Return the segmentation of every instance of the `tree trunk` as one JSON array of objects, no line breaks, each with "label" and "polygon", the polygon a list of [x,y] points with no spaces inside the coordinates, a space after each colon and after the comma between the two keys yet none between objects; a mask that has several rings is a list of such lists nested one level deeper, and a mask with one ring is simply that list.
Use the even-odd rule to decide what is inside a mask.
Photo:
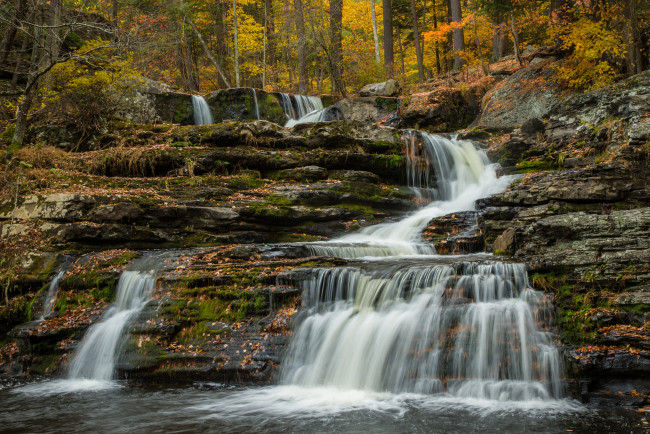
[{"label": "tree trunk", "polygon": [[384,65],[387,78],[394,78],[394,64],[393,41],[393,24],[391,0],[382,0],[383,20],[383,34],[384,38],[383,42],[384,54]]},{"label": "tree trunk", "polygon": [[342,30],[342,0],[330,0],[330,50],[332,73],[334,80],[335,92],[342,94],[345,99],[346,96],[345,87],[343,82],[342,73],[342,38],[341,34]]},{"label": "tree trunk", "polygon": [[[214,52],[214,56],[212,56],[212,50],[203,42],[201,44],[206,52],[211,54],[208,56],[213,64],[221,65],[216,69],[219,73],[219,84],[223,87],[227,88],[231,87],[227,72],[229,69],[229,48],[227,43],[228,37],[226,26],[225,15],[228,8],[227,0],[217,0],[215,6],[215,30],[216,44]],[[198,39],[202,41],[202,36]],[[217,58],[221,62],[216,62]]]},{"label": "tree trunk", "polygon": [[20,22],[24,15],[26,10],[26,0],[17,0],[17,5],[10,24],[0,44],[0,67],[4,68],[15,39]]},{"label": "tree trunk", "polygon": [[486,76],[489,74],[489,68],[488,63],[484,62],[482,50],[481,43],[477,30],[477,19],[475,14],[473,18],[473,25],[476,42],[477,52],[480,60],[480,64],[483,75]]},{"label": "tree trunk", "polygon": [[418,68],[418,81],[422,83],[425,79],[424,72],[423,59],[419,37],[419,34],[417,20],[417,13],[415,4],[415,0],[410,0],[410,7],[412,23],[413,34]]},{"label": "tree trunk", "polygon": [[36,90],[34,85],[31,89],[24,94],[17,107],[16,112],[16,122],[14,132],[12,138],[12,144],[16,146],[22,146],[27,127],[28,119],[28,113],[31,108]]},{"label": "tree trunk", "polygon": [[266,27],[267,49],[266,48],[267,56],[267,66],[269,71],[267,80],[271,82],[277,82],[277,59],[276,50],[275,25],[273,11],[273,5],[272,0],[265,0],[266,18]]},{"label": "tree trunk", "polygon": [[199,79],[195,64],[195,59],[192,40],[188,41],[188,37],[184,37],[185,50],[185,65],[187,70],[188,84],[189,89],[193,91],[199,91]]},{"label": "tree trunk", "polygon": [[375,0],[370,0],[371,17],[372,23],[373,36],[375,52],[375,59],[377,67],[379,68],[381,64],[381,58],[380,53],[378,33],[375,6]]},{"label": "tree trunk", "polygon": [[119,5],[118,0],[113,0],[112,3],[112,18],[114,26],[117,27],[118,23],[118,19]]},{"label": "tree trunk", "polygon": [[516,59],[521,66],[522,62],[522,61],[519,48],[519,37],[517,29],[516,24],[514,13],[515,12],[511,12],[511,29],[513,37],[514,53]]},{"label": "tree trunk", "polygon": [[[454,60],[453,70],[458,70],[465,64],[465,60],[461,57],[460,53],[465,49],[463,29],[459,27],[453,30],[453,38]],[[450,0],[451,16],[453,22],[460,24],[462,20],[462,12],[460,2],[460,0]]]},{"label": "tree trunk", "polygon": [[[507,30],[507,24],[504,20],[494,27],[493,31],[492,46],[492,50],[491,63],[497,62],[506,55],[508,43]],[[497,21],[502,21],[499,17]]]},{"label": "tree trunk", "polygon": [[[449,32],[447,36],[447,40],[446,44],[444,48],[445,53],[450,52],[453,54],[453,32]],[[447,60],[446,71],[451,71],[453,68],[455,56],[446,56]],[[450,24],[452,23],[451,0],[447,0],[447,23]]]},{"label": "tree trunk", "polygon": [[233,15],[234,37],[234,66],[236,87],[240,87],[239,63],[238,54],[239,56],[238,43],[238,35],[237,12],[237,0],[233,0]]},{"label": "tree trunk", "polygon": [[196,36],[203,48],[205,53],[209,60],[213,63],[226,87],[229,88],[231,87],[230,83],[223,70],[212,53],[195,24],[192,20],[188,18],[188,22],[190,25]]},{"label": "tree trunk", "polygon": [[628,44],[626,56],[626,64],[627,72],[631,74],[637,74],[643,72],[644,68],[643,58],[641,54],[641,39],[637,14],[637,4],[638,0],[626,0],[625,8],[626,28],[626,40]]},{"label": "tree trunk", "polygon": [[402,43],[401,38],[401,30],[398,24],[396,29],[397,31],[398,43],[401,61],[401,75],[402,81],[405,81],[405,67],[404,52]]},{"label": "tree trunk", "polygon": [[[439,50],[438,43],[437,39],[434,43],[435,55],[436,63],[436,67],[437,75],[441,73],[440,55]],[[438,24],[437,20],[437,16],[436,5],[435,0],[433,0],[433,8],[432,13],[433,19],[434,31],[437,30]]]},{"label": "tree trunk", "polygon": [[306,93],[307,76],[305,38],[304,17],[302,0],[294,0],[296,32],[297,40],[298,68],[299,83],[298,84],[298,91],[301,95]]}]

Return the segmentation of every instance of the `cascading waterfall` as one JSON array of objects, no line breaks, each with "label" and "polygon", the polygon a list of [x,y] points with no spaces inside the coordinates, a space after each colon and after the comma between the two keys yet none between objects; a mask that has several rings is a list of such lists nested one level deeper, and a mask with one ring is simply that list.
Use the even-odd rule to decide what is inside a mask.
[{"label": "cascading waterfall", "polygon": [[551,401],[563,396],[563,365],[549,329],[554,314],[550,297],[530,287],[524,264],[497,262],[488,255],[460,256],[433,256],[434,248],[420,241],[420,233],[432,218],[459,211],[472,210],[477,199],[502,191],[511,180],[498,177],[485,156],[470,142],[408,131],[404,136],[408,162],[407,179],[417,197],[432,202],[399,222],[376,225],[326,243],[307,245],[314,254],[352,258],[369,257],[359,265],[315,270],[310,278],[298,283],[303,289],[303,309],[282,367],[281,382],[288,385],[398,393],[439,394],[460,399],[467,398],[498,401]]},{"label": "cascading waterfall", "polygon": [[291,98],[288,94],[281,94],[281,100],[284,111],[288,118],[288,121],[285,125],[286,128],[291,128],[297,124],[322,121],[325,111],[323,107],[322,101],[319,97],[300,95],[293,95],[296,103],[296,109],[294,109]]},{"label": "cascading waterfall", "polygon": [[495,169],[489,162],[484,152],[477,149],[471,141],[446,138],[421,132],[407,131],[403,138],[406,147],[407,167],[407,180],[417,197],[433,199],[428,205],[397,222],[381,224],[363,228],[359,232],[341,237],[330,242],[306,245],[315,255],[333,256],[345,258],[354,258],[370,256],[385,256],[435,254],[434,247],[421,241],[421,232],[432,219],[455,212],[475,210],[475,200],[503,191],[512,179],[508,177],[497,178]]},{"label": "cascading waterfall", "polygon": [[398,393],[408,392],[425,394],[446,393],[457,397],[499,400],[546,400],[562,396],[562,365],[550,333],[541,329],[539,321],[552,315],[551,305],[547,297],[529,287],[524,265],[493,262],[464,262],[448,265],[426,265],[416,264],[367,264],[364,269],[348,267],[316,270],[314,276],[304,283],[303,301],[308,315],[300,325],[293,339],[282,368],[282,382],[304,386],[323,386]]},{"label": "cascading waterfall", "polygon": [[195,125],[205,125],[212,124],[213,120],[211,112],[209,107],[204,97],[197,95],[192,95],[192,101],[194,116],[194,121]]},{"label": "cascading waterfall", "polygon": [[99,322],[91,326],[75,351],[68,372],[68,379],[86,379],[108,381],[112,379],[118,350],[126,327],[141,311],[152,296],[155,285],[155,269],[157,265],[148,258],[144,258],[132,265],[129,270],[123,272],[121,276],[117,287],[116,300],[105,312]]}]

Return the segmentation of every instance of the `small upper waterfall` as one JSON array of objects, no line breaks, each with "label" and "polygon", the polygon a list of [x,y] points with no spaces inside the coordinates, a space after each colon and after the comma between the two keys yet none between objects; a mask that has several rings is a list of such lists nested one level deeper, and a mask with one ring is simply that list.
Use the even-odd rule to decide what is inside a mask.
[{"label": "small upper waterfall", "polygon": [[294,95],[295,103],[295,109],[291,100],[291,96],[287,94],[281,94],[280,100],[284,111],[287,116],[288,120],[284,127],[291,128],[299,123],[316,122],[321,121],[325,111],[323,107],[322,101],[319,97],[300,95]]},{"label": "small upper waterfall", "polygon": [[132,265],[129,270],[124,271],[121,276],[117,287],[116,300],[104,313],[100,321],[89,328],[79,345],[75,350],[68,372],[68,379],[87,379],[107,381],[112,379],[118,350],[126,327],[140,312],[153,294],[155,283],[155,264],[147,258],[143,258]]},{"label": "small upper waterfall", "polygon": [[194,121],[195,125],[205,125],[212,124],[213,120],[211,112],[209,107],[204,97],[197,95],[192,95],[192,101],[194,116]]},{"label": "small upper waterfall", "polygon": [[255,115],[257,120],[260,120],[260,115],[258,101],[256,92],[255,88],[252,88],[252,89],[254,104]]}]

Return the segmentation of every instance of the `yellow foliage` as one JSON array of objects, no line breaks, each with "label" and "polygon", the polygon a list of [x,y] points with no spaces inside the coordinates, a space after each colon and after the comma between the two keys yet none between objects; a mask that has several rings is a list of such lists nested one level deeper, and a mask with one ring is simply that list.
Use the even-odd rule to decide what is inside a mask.
[{"label": "yellow foliage", "polygon": [[626,47],[620,32],[612,28],[611,21],[606,20],[601,16],[599,20],[583,14],[576,21],[557,27],[552,34],[561,40],[563,49],[572,50],[570,56],[557,69],[558,79],[569,87],[588,90],[598,88],[612,83],[618,75],[613,63],[626,54]]}]

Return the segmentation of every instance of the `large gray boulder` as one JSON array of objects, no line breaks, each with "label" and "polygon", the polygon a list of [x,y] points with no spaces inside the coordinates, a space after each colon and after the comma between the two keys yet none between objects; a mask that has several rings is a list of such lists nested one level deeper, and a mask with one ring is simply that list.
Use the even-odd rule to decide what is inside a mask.
[{"label": "large gray boulder", "polygon": [[481,112],[474,125],[479,127],[492,128],[514,128],[518,127],[531,118],[537,118],[541,119],[550,114],[552,109],[565,97],[567,90],[557,83],[556,76],[555,63],[553,59],[539,59],[499,83],[483,97]]},{"label": "large gray boulder", "polygon": [[376,83],[367,85],[362,88],[359,93],[361,97],[385,96],[387,97],[398,96],[400,89],[399,83],[393,79],[389,79],[388,81],[380,83]]}]

